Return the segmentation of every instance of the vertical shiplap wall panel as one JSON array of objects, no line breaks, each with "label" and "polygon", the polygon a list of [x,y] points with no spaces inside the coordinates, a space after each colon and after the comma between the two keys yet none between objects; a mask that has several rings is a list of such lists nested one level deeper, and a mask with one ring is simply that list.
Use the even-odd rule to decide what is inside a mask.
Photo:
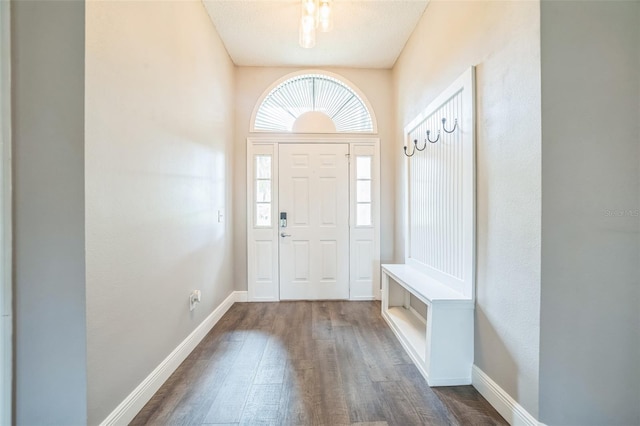
[{"label": "vertical shiplap wall panel", "polygon": [[[429,106],[424,113],[405,128],[409,154],[417,147],[415,154],[408,158],[407,177],[408,190],[407,209],[407,262],[444,283],[471,297],[473,295],[475,254],[475,167],[473,85],[473,69],[471,69]],[[443,127],[452,130],[457,119],[457,126],[452,133],[445,132]],[[443,117],[447,123],[442,123]]]},{"label": "vertical shiplap wall panel", "polygon": [[[459,129],[450,134],[442,131],[442,117],[447,118],[447,124],[449,129],[455,118],[463,118],[459,101],[462,93],[458,92],[455,96],[431,115],[408,136],[410,140],[418,140],[418,148],[425,146],[424,151],[418,153],[411,158],[410,167],[410,236],[410,254],[413,259],[441,272],[462,280],[462,265],[464,258],[460,238],[463,225],[459,212],[463,204],[463,191],[460,190],[463,177],[461,168],[462,138]],[[427,130],[431,131],[430,140],[439,139],[434,144],[427,141]]]}]

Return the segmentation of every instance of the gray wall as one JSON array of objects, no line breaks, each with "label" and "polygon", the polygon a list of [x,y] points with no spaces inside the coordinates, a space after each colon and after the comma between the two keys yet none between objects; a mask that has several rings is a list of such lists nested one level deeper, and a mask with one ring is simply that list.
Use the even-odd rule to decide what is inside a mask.
[{"label": "gray wall", "polygon": [[[203,6],[200,1],[120,2],[107,0],[87,2],[86,10],[86,211],[88,415],[89,424],[100,423],[233,291],[232,182],[234,67]],[[189,311],[188,295],[195,289],[202,290],[202,301],[193,312]],[[223,220],[218,222],[218,210],[223,211]]]},{"label": "gray wall", "polygon": [[12,363],[13,347],[12,287],[13,285],[11,235],[12,230],[11,213],[11,143],[10,120],[11,98],[10,73],[10,2],[0,2],[0,174],[2,181],[0,188],[0,216],[1,220],[0,231],[0,356],[0,424],[10,424],[13,415],[12,410],[13,367]]},{"label": "gray wall", "polygon": [[15,314],[16,340],[16,418],[18,424],[83,424],[87,421],[86,400],[86,353],[84,227],[84,2],[30,1],[13,1],[12,8],[14,197]]},{"label": "gray wall", "polygon": [[640,424],[640,329],[639,210],[640,80],[640,2],[543,2],[541,7],[542,107],[542,237],[541,339],[540,345],[540,421],[551,425],[562,424],[587,425]]}]

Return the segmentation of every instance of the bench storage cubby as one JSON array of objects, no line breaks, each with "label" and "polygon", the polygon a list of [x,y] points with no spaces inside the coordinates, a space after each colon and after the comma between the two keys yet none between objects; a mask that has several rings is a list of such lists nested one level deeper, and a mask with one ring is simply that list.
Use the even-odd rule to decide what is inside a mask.
[{"label": "bench storage cubby", "polygon": [[[471,385],[471,372],[473,361],[473,325],[474,305],[473,300],[434,280],[413,267],[406,265],[384,264],[382,268],[382,315],[402,344],[430,386]],[[410,294],[426,305],[427,314],[425,319],[411,306]]]}]

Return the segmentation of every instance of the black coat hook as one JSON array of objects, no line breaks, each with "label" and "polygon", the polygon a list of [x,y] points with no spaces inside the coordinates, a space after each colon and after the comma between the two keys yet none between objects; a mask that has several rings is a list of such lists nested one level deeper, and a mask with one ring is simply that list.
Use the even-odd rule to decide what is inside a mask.
[{"label": "black coat hook", "polygon": [[439,140],[440,136],[440,131],[438,131],[438,135],[436,139],[435,140],[431,140],[430,137],[430,130],[427,130],[426,135],[427,133],[427,138],[428,142],[432,143],[436,143]]},{"label": "black coat hook", "polygon": [[446,118],[442,118],[442,126],[443,130],[447,133],[452,133],[456,130],[458,123],[458,118],[454,119],[454,125],[452,129],[451,130],[447,130],[446,126],[445,128]]},{"label": "black coat hook", "polygon": [[414,148],[412,153],[410,154],[408,154],[408,147],[406,146],[403,147],[404,151],[404,154],[408,157],[413,157],[411,156],[415,155],[417,146],[417,140],[418,139],[414,140]]},{"label": "black coat hook", "polygon": [[426,139],[422,148],[419,148],[417,145],[418,141],[416,140],[418,139],[414,140],[415,149],[419,151],[424,151],[426,148],[427,144]]}]

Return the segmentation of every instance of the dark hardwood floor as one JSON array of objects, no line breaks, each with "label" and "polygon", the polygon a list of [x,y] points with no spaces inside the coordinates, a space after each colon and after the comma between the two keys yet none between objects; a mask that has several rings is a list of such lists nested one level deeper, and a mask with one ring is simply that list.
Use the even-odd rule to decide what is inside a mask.
[{"label": "dark hardwood floor", "polygon": [[380,302],[320,302],[238,303],[233,306],[134,419],[132,425],[234,424],[257,425],[506,425],[504,420],[472,386],[430,388],[426,383],[380,315]]}]

